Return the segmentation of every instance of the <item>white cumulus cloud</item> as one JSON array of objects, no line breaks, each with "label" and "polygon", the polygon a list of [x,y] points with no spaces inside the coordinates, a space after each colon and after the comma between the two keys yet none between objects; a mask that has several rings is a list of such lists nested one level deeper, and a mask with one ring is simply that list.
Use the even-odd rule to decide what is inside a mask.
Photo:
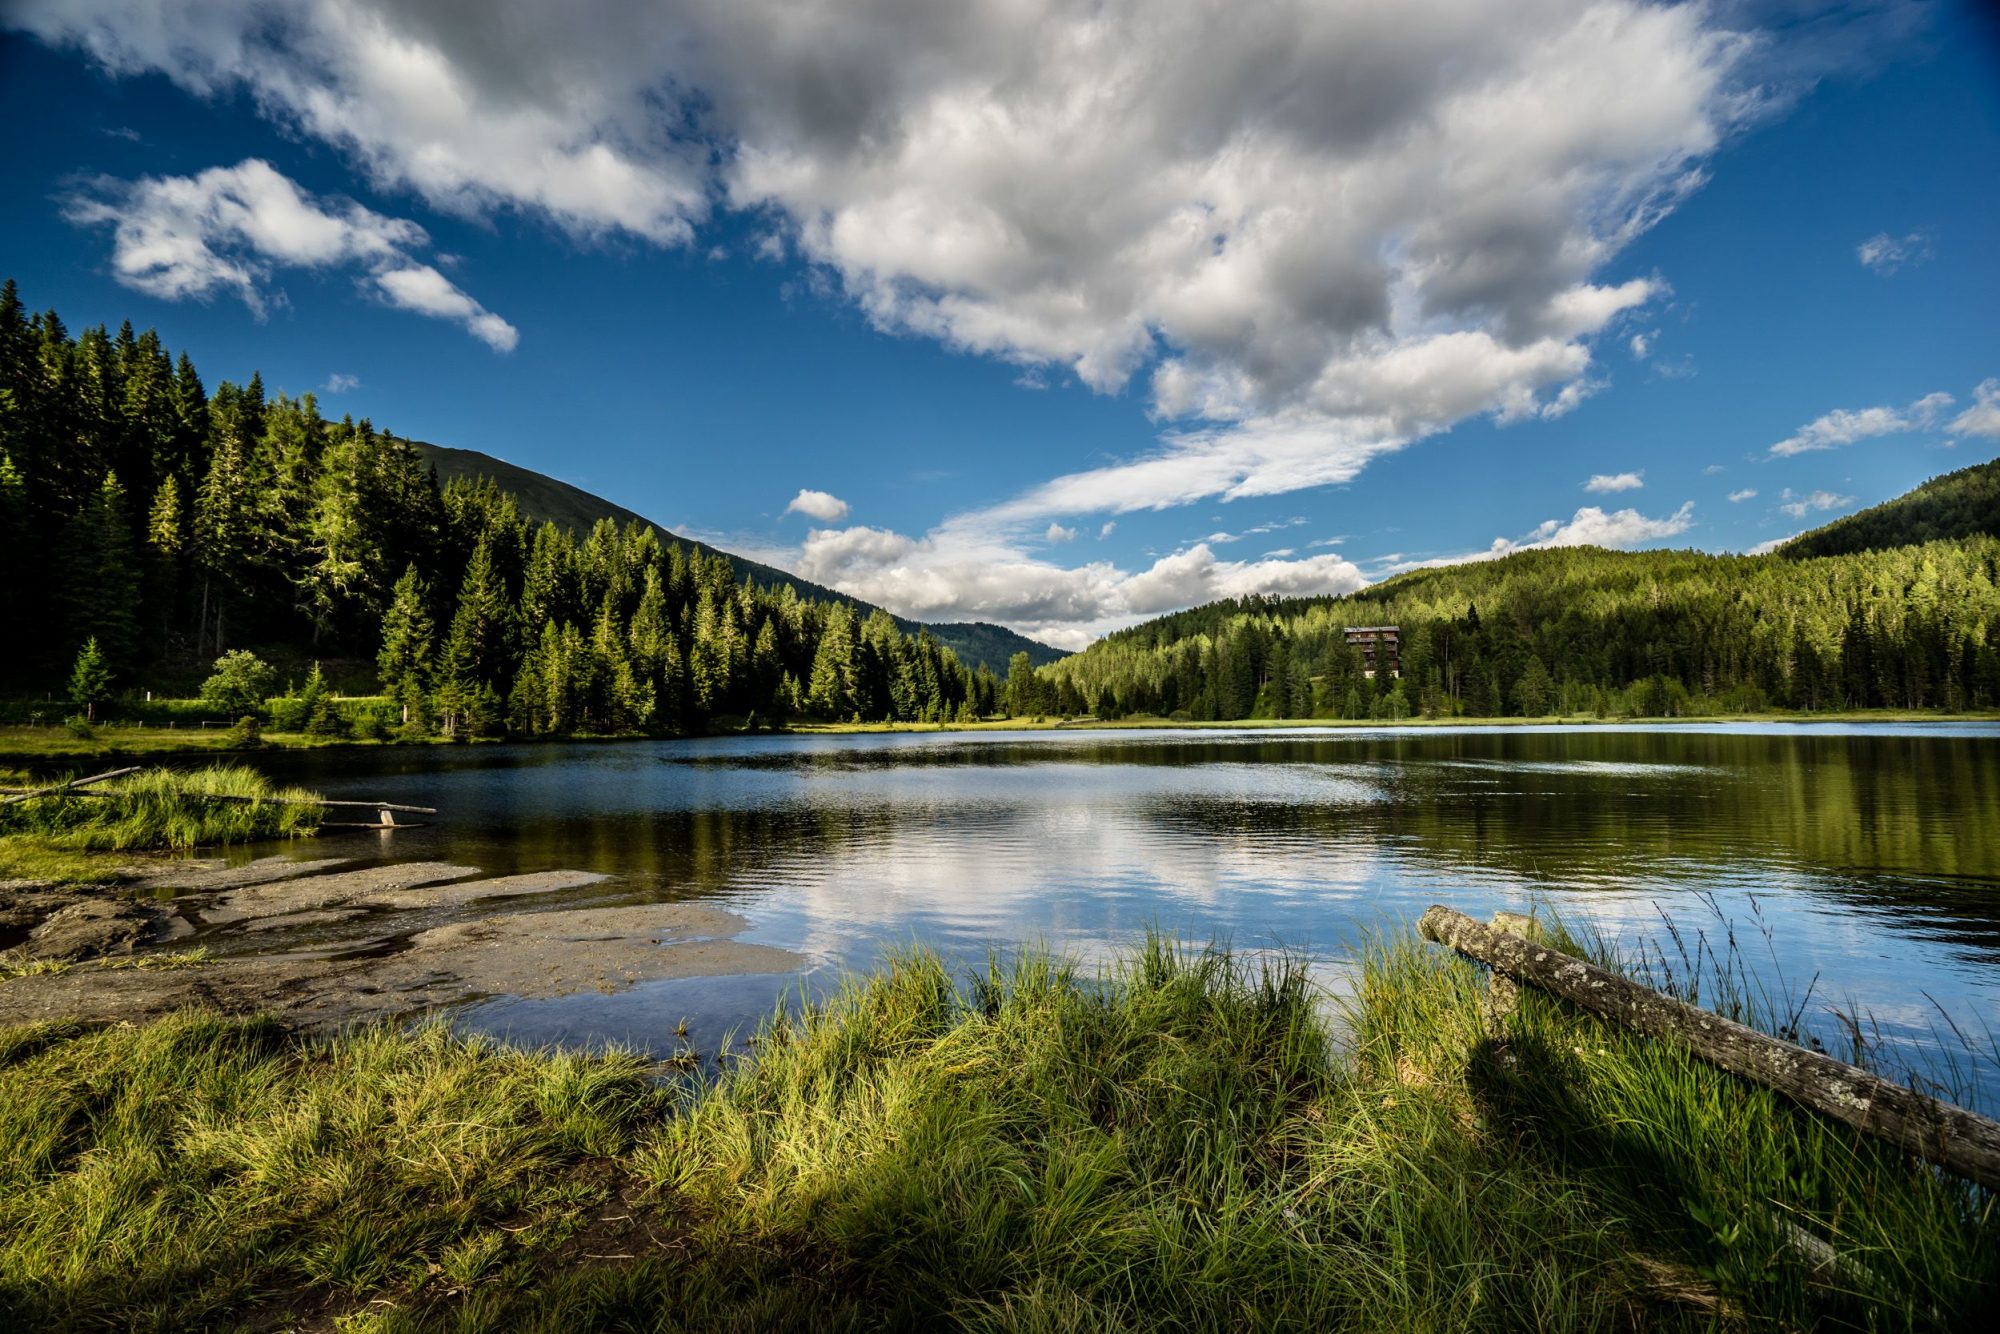
[{"label": "white cumulus cloud", "polygon": [[1406,560],[1393,556],[1387,559],[1385,573],[1498,559],[1523,551],[1589,545],[1621,550],[1683,534],[1693,525],[1694,503],[1686,502],[1670,515],[1652,518],[1630,508],[1612,512],[1594,506],[1579,508],[1568,521],[1547,519],[1521,538],[1497,537],[1485,551],[1421,560]]},{"label": "white cumulus cloud", "polygon": [[1643,488],[1643,473],[1635,471],[1615,474],[1594,474],[1584,485],[1584,489],[1591,493],[1614,493]]},{"label": "white cumulus cloud", "polygon": [[1077,530],[1073,527],[1066,527],[1051,521],[1044,535],[1045,541],[1051,544],[1059,544],[1073,541],[1077,535]]},{"label": "white cumulus cloud", "polygon": [[428,234],[416,223],[379,214],[353,201],[315,198],[266,162],[252,158],[231,167],[214,167],[192,176],[143,177],[130,181],[96,177],[68,199],[65,214],[80,225],[109,225],[113,238],[112,273],[121,284],[166,299],[204,298],[219,290],[234,294],[261,318],[273,297],[266,288],[275,268],[322,270],[346,266],[362,269],[374,294],[396,307],[455,321],[499,351],[512,350],[518,332],[410,252],[428,245]]},{"label": "white cumulus cloud", "polygon": [[1730,503],[1740,503],[1754,498],[1759,494],[1755,488],[1743,488],[1729,493],[1727,498]]},{"label": "white cumulus cloud", "polygon": [[846,518],[851,509],[847,502],[823,490],[802,488],[786,506],[784,513],[788,514],[798,512],[827,523],[834,523]]},{"label": "white cumulus cloud", "polygon": [[1981,382],[1974,390],[1974,403],[1950,422],[1948,430],[1961,435],[1973,435],[1991,438],[2000,438],[2000,378],[1990,378]]},{"label": "white cumulus cloud", "polygon": [[[920,335],[1109,392],[1140,380],[1165,428],[1156,451],[1062,476],[1016,502],[1023,522],[1280,492],[1349,479],[1372,458],[1481,413],[1512,423],[1571,412],[1606,383],[1593,369],[1593,340],[1667,291],[1661,278],[1607,274],[1623,250],[1703,181],[1705,162],[1766,102],[1746,63],[1757,39],[1730,29],[1726,7],[1622,0],[1413,0],[1398,6],[1287,0],[1233,7],[1193,0],[698,0],[644,7],[617,0],[503,0],[476,6],[361,0],[18,0],[5,21],[122,74],[160,72],[199,97],[243,96],[290,133],[331,145],[374,183],[463,215],[529,214],[577,233],[689,245],[717,203],[771,220],[770,248],[815,268],[881,328]],[[250,290],[254,277],[223,271],[212,280]]]},{"label": "white cumulus cloud", "polygon": [[1208,543],[1197,543],[1135,571],[1103,559],[1070,568],[1033,555],[975,524],[948,522],[920,538],[868,526],[815,529],[799,547],[759,551],[757,557],[798,570],[801,575],[910,617],[931,620],[980,619],[1000,622],[1060,647],[1079,648],[1105,632],[1158,613],[1221,598],[1257,593],[1342,594],[1363,588],[1368,580],[1354,564],[1330,553],[1301,559],[1223,560]]}]

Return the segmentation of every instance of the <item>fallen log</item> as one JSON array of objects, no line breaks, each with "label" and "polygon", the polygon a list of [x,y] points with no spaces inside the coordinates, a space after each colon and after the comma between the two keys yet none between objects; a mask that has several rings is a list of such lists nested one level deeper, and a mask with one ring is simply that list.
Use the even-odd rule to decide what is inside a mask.
[{"label": "fallen log", "polygon": [[[63,782],[36,789],[26,789],[0,802],[0,806],[17,804],[43,796],[62,795],[74,790],[138,772],[142,766],[130,766],[84,778]],[[82,795],[101,795],[91,793]]]},{"label": "fallen log", "polygon": [[1648,1036],[1674,1039],[1715,1066],[1779,1092],[1798,1104],[1880,1138],[1992,1190],[2000,1190],[2000,1123],[1919,1093],[1867,1071],[1679,1001],[1523,936],[1490,928],[1441,905],[1433,905],[1420,919],[1419,933],[1522,984],[1531,985]]},{"label": "fallen log", "polygon": [[[435,815],[439,812],[434,808],[386,802],[354,800],[331,800],[312,798],[284,798],[273,796],[249,796],[230,794],[201,794],[198,800],[231,803],[255,803],[308,805],[326,808],[353,808],[416,814]],[[23,794],[22,800],[34,796],[73,796],[87,798],[111,798],[117,794],[97,791],[68,791],[61,788],[34,789],[0,788],[0,794],[15,792]],[[124,770],[121,774],[137,770]]]}]

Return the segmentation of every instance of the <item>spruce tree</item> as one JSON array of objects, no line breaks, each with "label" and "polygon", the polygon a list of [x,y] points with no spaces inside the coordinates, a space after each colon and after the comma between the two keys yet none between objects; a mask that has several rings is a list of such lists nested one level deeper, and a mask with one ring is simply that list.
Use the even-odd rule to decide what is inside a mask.
[{"label": "spruce tree", "polygon": [[95,721],[95,709],[110,698],[112,673],[95,637],[86,640],[75,659],[70,675],[68,688],[71,701],[88,721]]},{"label": "spruce tree", "polygon": [[852,614],[846,603],[836,603],[829,609],[815,653],[807,683],[805,704],[808,711],[820,717],[835,720],[846,717],[853,707],[852,680],[854,663],[853,624]]},{"label": "spruce tree", "polygon": [[377,658],[381,687],[400,708],[403,726],[420,730],[428,725],[426,703],[435,648],[435,630],[429,606],[430,592],[413,563],[397,582],[382,627],[382,645]]},{"label": "spruce tree", "polygon": [[65,528],[61,553],[64,584],[65,630],[73,642],[88,638],[98,643],[107,661],[122,671],[136,660],[141,591],[139,563],[135,560],[124,490],[115,473],[106,473],[90,503],[77,513]]},{"label": "spruce tree", "polygon": [[494,681],[510,679],[508,626],[513,614],[485,537],[479,539],[465,573],[438,674],[436,705],[448,734],[454,734],[483,686],[492,691]]}]

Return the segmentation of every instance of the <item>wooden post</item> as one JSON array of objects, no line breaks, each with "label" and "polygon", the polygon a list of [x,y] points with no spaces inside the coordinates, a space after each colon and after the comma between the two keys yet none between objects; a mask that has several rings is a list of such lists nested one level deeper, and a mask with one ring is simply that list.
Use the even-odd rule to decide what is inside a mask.
[{"label": "wooden post", "polygon": [[1433,905],[1418,923],[1421,934],[1520,982],[1533,985],[1648,1036],[1676,1039],[1713,1065],[1777,1091],[1798,1104],[1881,1138],[1992,1190],[2000,1190],[2000,1123],[1913,1091],[1877,1075],[1663,995],[1581,960],[1504,931],[1494,930],[1441,905]]}]

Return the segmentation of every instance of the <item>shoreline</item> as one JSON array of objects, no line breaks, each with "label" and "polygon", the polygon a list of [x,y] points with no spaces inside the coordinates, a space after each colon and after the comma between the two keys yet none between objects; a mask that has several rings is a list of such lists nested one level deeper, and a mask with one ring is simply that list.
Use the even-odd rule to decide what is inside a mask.
[{"label": "shoreline", "polygon": [[247,758],[266,753],[317,750],[352,751],[515,745],[545,746],[743,737],[1046,731],[1183,731],[1320,729],[1341,730],[1573,727],[1638,728],[1751,723],[1807,725],[2000,723],[2000,711],[1849,710],[1812,712],[1788,711],[1661,717],[1572,715],[1380,719],[1334,719],[1318,718],[1211,720],[1136,718],[1118,720],[1018,718],[942,723],[874,722],[870,723],[806,722],[752,729],[723,725],[707,732],[683,734],[631,733],[476,739],[432,737],[414,741],[308,737],[302,734],[265,732],[255,747],[230,747],[221,729],[211,733],[215,741],[186,741],[189,732],[157,727],[99,724],[100,736],[86,740],[71,736],[60,727],[0,726],[0,765],[76,760],[83,761],[199,756]]}]

